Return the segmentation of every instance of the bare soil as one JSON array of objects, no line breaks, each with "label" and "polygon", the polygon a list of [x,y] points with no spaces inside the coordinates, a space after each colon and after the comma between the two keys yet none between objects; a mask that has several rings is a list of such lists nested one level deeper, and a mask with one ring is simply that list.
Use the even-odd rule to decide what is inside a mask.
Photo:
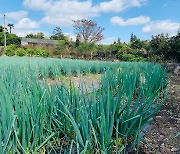
[{"label": "bare soil", "polygon": [[151,131],[144,138],[148,141],[149,145],[145,144],[142,144],[141,149],[141,153],[150,154],[156,154],[154,153],[160,154],[164,153],[165,154],[180,154],[180,103],[180,76],[173,75],[171,72],[169,75],[169,82],[168,97],[165,103],[162,107],[158,113],[154,118],[153,122],[151,123],[152,127]]}]

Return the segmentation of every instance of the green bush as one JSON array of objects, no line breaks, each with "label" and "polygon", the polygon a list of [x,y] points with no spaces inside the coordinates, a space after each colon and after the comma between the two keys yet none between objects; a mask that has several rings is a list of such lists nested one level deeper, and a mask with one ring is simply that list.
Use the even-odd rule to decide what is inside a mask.
[{"label": "green bush", "polygon": [[81,43],[77,48],[78,51],[82,53],[84,53],[91,52],[95,50],[95,44],[91,43]]},{"label": "green bush", "polygon": [[8,56],[13,56],[17,53],[15,53],[16,49],[16,45],[12,44],[10,45],[8,45],[5,49],[5,54]]},{"label": "green bush", "polygon": [[26,51],[28,56],[35,55],[35,49],[29,48],[27,48]]},{"label": "green bush", "polygon": [[96,46],[96,48],[97,56],[102,57],[107,57],[109,54],[110,56],[111,50],[110,48],[109,45],[104,45],[100,44]]},{"label": "green bush", "polygon": [[60,55],[64,54],[64,52],[66,45],[66,40],[59,40],[58,44],[56,46],[54,51],[53,52],[54,55]]},{"label": "green bush", "polygon": [[18,48],[16,51],[16,55],[19,56],[26,56],[27,55],[25,50],[22,48]]},{"label": "green bush", "polygon": [[47,50],[39,48],[38,49],[37,47],[36,52],[35,54],[40,56],[47,57],[49,56],[49,52]]},{"label": "green bush", "polygon": [[[9,45],[14,44],[19,46],[21,43],[21,41],[19,37],[14,34],[12,34],[6,33],[6,44]],[[4,46],[4,32],[0,32],[0,46]]]},{"label": "green bush", "polygon": [[126,54],[119,54],[117,58],[124,61],[138,61],[136,62],[141,61],[146,61],[146,58],[139,56],[137,56],[133,54],[128,54],[124,53]]}]

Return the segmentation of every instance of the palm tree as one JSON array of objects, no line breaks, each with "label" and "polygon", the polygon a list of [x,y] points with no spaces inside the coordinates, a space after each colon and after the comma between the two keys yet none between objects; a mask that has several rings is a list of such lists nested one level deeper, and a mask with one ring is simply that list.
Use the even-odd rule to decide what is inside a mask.
[{"label": "palm tree", "polygon": [[11,33],[11,32],[14,27],[14,25],[9,23],[8,26],[10,30],[10,35]]}]

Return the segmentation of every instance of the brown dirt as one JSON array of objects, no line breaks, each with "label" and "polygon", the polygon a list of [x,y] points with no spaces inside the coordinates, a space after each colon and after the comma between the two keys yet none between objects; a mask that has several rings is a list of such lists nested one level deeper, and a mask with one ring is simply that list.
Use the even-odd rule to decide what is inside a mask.
[{"label": "brown dirt", "polygon": [[150,154],[155,153],[160,154],[164,153],[165,154],[180,154],[180,135],[177,134],[180,133],[180,76],[177,76],[170,74],[169,75],[170,82],[168,92],[168,97],[165,103],[162,107],[159,112],[155,117],[152,123],[152,128],[150,132],[146,135],[145,139],[148,141],[149,145],[145,144],[142,144],[141,149],[141,153]]},{"label": "brown dirt", "polygon": [[89,92],[93,91],[93,87],[94,89],[98,89],[99,87],[100,81],[99,77],[100,79],[101,75],[96,76],[90,75],[84,75],[86,76],[72,77],[73,78],[67,77],[53,79],[49,78],[46,79],[47,84],[50,85],[64,83],[65,83],[68,87],[71,80],[76,88],[80,88],[80,90],[82,85],[85,86],[86,89],[88,93]]}]

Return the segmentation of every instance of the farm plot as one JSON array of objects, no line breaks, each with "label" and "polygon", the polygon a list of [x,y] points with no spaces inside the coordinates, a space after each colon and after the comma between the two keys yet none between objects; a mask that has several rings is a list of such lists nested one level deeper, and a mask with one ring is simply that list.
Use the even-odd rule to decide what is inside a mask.
[{"label": "farm plot", "polygon": [[[0,62],[0,153],[80,153],[119,153],[123,152],[127,153],[135,149],[138,152],[140,141],[143,141],[143,136],[146,132],[145,128],[152,119],[164,102],[166,97],[167,79],[165,73],[165,69],[157,65],[150,63],[120,63],[78,60],[44,58],[35,58],[1,57]],[[85,81],[79,79],[92,79]],[[91,90],[88,89],[91,85]]]}]

